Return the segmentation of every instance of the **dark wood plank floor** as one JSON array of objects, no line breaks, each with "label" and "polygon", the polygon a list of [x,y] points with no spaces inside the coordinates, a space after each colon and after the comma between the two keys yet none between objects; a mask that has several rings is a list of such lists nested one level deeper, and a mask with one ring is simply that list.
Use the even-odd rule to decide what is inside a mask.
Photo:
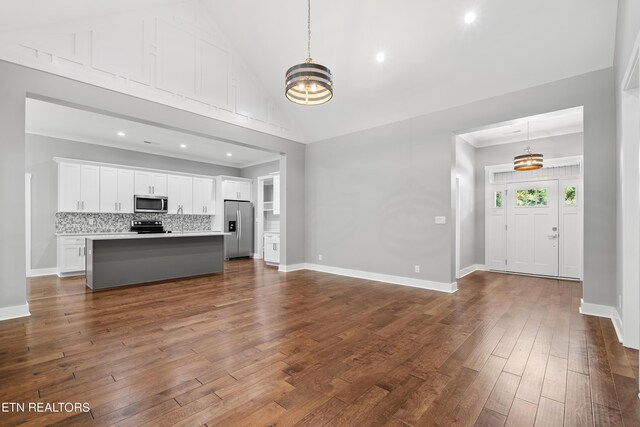
[{"label": "dark wood plank floor", "polygon": [[577,314],[582,289],[578,283],[489,273],[475,273],[461,280],[460,291],[453,295],[307,271],[284,274],[250,259],[226,264],[225,274],[93,293],[86,290],[82,278],[37,278],[29,281],[30,318],[0,322],[0,402],[88,402],[91,412],[0,413],[1,425],[128,425],[132,426],[199,425],[396,425],[534,426],[640,425],[640,406],[638,398],[638,353],[620,346],[610,320]]}]

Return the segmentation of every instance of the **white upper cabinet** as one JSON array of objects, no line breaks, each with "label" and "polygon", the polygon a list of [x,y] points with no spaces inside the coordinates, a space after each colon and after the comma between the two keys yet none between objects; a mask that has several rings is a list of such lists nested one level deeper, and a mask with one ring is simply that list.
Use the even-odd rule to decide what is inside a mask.
[{"label": "white upper cabinet", "polygon": [[99,200],[100,188],[100,171],[99,166],[70,163],[59,163],[59,170],[58,212],[99,212],[100,198]]},{"label": "white upper cabinet", "polygon": [[209,178],[203,178],[193,177],[193,214],[200,215],[214,215],[214,202],[215,198],[214,191],[213,179]]},{"label": "white upper cabinet", "polygon": [[223,199],[228,200],[242,200],[251,201],[251,182],[245,181],[223,180],[222,185]]},{"label": "white upper cabinet", "polygon": [[149,171],[135,171],[135,195],[147,195],[166,196],[168,195],[167,188],[167,174],[160,173]]},{"label": "white upper cabinet", "polygon": [[107,213],[133,213],[134,175],[133,170],[113,168],[114,167],[100,167],[100,212]]},{"label": "white upper cabinet", "polygon": [[183,210],[183,214],[193,214],[193,178],[188,176],[176,175],[168,175],[168,213],[173,214],[177,213],[181,206]]},{"label": "white upper cabinet", "polygon": [[273,214],[275,215],[279,215],[280,213],[280,176],[278,175],[274,175],[273,180]]}]

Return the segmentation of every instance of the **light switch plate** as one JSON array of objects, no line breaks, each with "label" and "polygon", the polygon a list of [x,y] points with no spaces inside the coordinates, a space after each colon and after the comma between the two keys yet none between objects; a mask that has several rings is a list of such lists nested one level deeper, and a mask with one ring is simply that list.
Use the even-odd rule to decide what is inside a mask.
[{"label": "light switch plate", "polygon": [[446,217],[444,216],[436,216],[435,219],[435,224],[446,224]]}]

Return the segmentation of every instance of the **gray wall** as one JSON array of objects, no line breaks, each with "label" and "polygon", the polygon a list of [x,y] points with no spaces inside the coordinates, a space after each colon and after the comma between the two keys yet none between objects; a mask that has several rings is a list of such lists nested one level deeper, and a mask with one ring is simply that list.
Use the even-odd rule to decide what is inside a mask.
[{"label": "gray wall", "polygon": [[475,178],[476,225],[475,230],[476,234],[475,263],[480,264],[485,264],[485,167],[513,162],[514,156],[524,153],[524,149],[530,145],[535,152],[541,152],[546,159],[583,155],[583,147],[584,133],[579,133],[536,139],[530,142],[523,142],[485,147],[476,149]]},{"label": "gray wall", "polygon": [[476,193],[475,174],[476,148],[463,139],[457,136],[456,141],[456,176],[459,181],[459,194],[460,240],[460,270],[476,264],[476,247],[475,243],[476,237]]},{"label": "gray wall", "polygon": [[305,146],[299,143],[219,121],[188,112],[76,81],[3,61],[0,61],[0,143],[0,197],[9,209],[5,209],[0,224],[0,233],[3,237],[0,252],[0,268],[3,273],[0,279],[0,308],[24,304],[26,299],[25,263],[24,198],[23,186],[25,169],[25,99],[27,95],[38,98],[57,100],[66,105],[79,106],[91,111],[143,121],[149,124],[178,130],[286,155],[285,159],[281,160],[281,170],[283,185],[283,205],[287,219],[281,231],[283,264],[304,263],[305,253],[304,231],[305,227],[304,204],[305,166]]},{"label": "gray wall", "polygon": [[[449,283],[453,281],[454,267],[451,176],[454,165],[453,134],[485,125],[582,105],[584,110],[585,204],[585,267],[584,298],[586,302],[615,306],[615,208],[615,105],[613,95],[613,69],[609,68],[519,91],[416,118],[323,141],[309,145],[307,152],[307,261],[326,265]],[[447,215],[447,225],[434,225],[434,215]],[[413,274],[413,264],[422,265],[421,273]],[[323,254],[323,262],[318,261],[318,254]]]},{"label": "gray wall", "polygon": [[214,176],[219,174],[239,176],[240,170],[235,168],[185,160],[102,146],[31,134],[27,134],[25,140],[25,171],[32,174],[32,206],[31,269],[52,268],[56,266],[55,214],[57,210],[57,164],[53,161],[53,157],[60,157],[117,164],[135,167],[142,167]]},{"label": "gray wall", "polygon": [[271,173],[280,171],[280,160],[268,162],[239,169],[239,176],[246,178],[254,179],[252,190],[253,197],[255,202],[257,202],[257,195],[258,187],[257,178],[261,176],[269,175]]}]

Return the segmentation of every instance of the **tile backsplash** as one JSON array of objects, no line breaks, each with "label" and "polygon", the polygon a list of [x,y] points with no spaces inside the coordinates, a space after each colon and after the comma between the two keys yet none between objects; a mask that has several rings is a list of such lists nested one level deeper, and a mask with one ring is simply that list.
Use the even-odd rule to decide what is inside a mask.
[{"label": "tile backsplash", "polygon": [[[165,230],[180,231],[181,227],[181,221],[180,216],[169,214],[124,214],[102,213],[78,213],[60,212],[55,214],[55,223],[56,233],[91,233],[114,232],[122,232],[129,231],[131,220],[162,220]],[[212,220],[213,216],[207,215],[184,215],[184,231],[208,231],[212,229]]]}]

